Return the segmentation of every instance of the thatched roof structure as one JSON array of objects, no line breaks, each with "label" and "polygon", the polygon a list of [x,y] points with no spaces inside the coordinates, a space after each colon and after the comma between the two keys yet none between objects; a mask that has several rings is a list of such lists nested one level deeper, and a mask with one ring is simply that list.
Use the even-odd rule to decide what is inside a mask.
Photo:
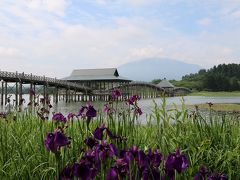
[{"label": "thatched roof structure", "polygon": [[159,84],[156,85],[160,87],[163,88],[174,88],[174,85],[172,84],[164,78]]},{"label": "thatched roof structure", "polygon": [[76,69],[72,71],[71,75],[65,78],[63,78],[64,80],[73,81],[125,81],[127,82],[132,81],[124,77],[120,76],[116,68],[105,68],[101,69]]}]

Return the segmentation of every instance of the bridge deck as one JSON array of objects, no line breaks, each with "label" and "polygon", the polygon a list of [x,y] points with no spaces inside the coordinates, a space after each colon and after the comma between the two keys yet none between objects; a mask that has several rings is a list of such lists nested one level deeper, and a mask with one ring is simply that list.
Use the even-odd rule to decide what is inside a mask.
[{"label": "bridge deck", "polygon": [[8,82],[15,82],[28,83],[32,83],[38,85],[45,85],[68,89],[78,91],[87,93],[91,93],[92,91],[90,88],[76,83],[68,82],[70,81],[60,80],[55,78],[51,78],[43,76],[38,76],[30,74],[9,72],[5,71],[0,71],[0,80],[2,80]]}]

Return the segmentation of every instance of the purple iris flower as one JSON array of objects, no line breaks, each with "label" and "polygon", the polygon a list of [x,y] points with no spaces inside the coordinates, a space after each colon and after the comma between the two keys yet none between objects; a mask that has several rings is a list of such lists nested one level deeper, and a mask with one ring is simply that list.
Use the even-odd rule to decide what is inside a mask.
[{"label": "purple iris flower", "polygon": [[108,172],[106,176],[106,180],[119,180],[117,169],[116,167],[112,167]]},{"label": "purple iris flower", "polygon": [[130,160],[129,162],[128,159],[123,158],[121,159],[122,158],[116,160],[116,166],[118,170],[120,177],[123,177],[121,178],[128,176],[130,172],[129,169]]},{"label": "purple iris flower", "polygon": [[109,157],[114,157],[112,156],[117,155],[117,149],[114,144],[110,143],[111,144],[107,144],[106,140],[103,140],[101,144],[97,144],[95,149],[98,155],[101,160],[104,160]]},{"label": "purple iris flower", "polygon": [[90,105],[88,108],[87,113],[86,111],[86,116],[90,118],[96,117],[97,113],[93,106]]},{"label": "purple iris flower", "polygon": [[208,175],[208,180],[227,180],[228,179],[226,175],[222,173],[215,172],[213,173],[209,176]]},{"label": "purple iris flower", "polygon": [[209,171],[206,166],[201,166],[199,172],[196,173],[194,177],[194,180],[204,180],[206,175],[210,174],[209,173]]},{"label": "purple iris flower", "polygon": [[213,180],[226,180],[228,179],[226,175],[223,173],[213,172],[215,173],[210,173],[209,169],[205,166],[201,166],[199,170],[200,171],[196,173],[194,177],[194,180],[206,180],[204,179]]},{"label": "purple iris flower", "polygon": [[126,140],[126,138],[121,136],[114,135],[110,129],[109,131],[108,127],[107,129],[103,123],[102,125],[99,126],[101,127],[98,127],[95,129],[93,133],[94,137],[95,138],[99,140],[103,140],[103,133],[105,129],[106,131],[106,132],[109,138],[112,139],[116,139],[121,141]]},{"label": "purple iris flower", "polygon": [[128,100],[127,98],[127,102],[128,104],[133,106],[132,110],[134,110],[134,113],[140,115],[144,114],[143,113],[140,107],[138,107],[137,102],[139,99],[140,101],[140,96],[136,95],[131,96]]},{"label": "purple iris flower", "polygon": [[97,112],[94,107],[90,104],[89,103],[85,106],[83,106],[81,107],[77,116],[88,117],[88,118],[92,118],[97,116]]},{"label": "purple iris flower", "polygon": [[52,120],[56,121],[63,122],[65,123],[67,120],[63,115],[62,113],[58,112],[59,113],[55,113],[52,118]]},{"label": "purple iris flower", "polygon": [[75,114],[74,114],[71,112],[69,112],[67,116],[67,119],[70,120],[74,118]]},{"label": "purple iris flower", "polygon": [[158,168],[163,160],[163,156],[159,151],[157,148],[153,153],[151,149],[149,149],[147,156],[150,158],[152,166]]},{"label": "purple iris flower", "polygon": [[141,109],[142,108],[140,108],[137,106],[134,111],[136,114],[142,115],[143,113]]},{"label": "purple iris flower", "polygon": [[94,137],[95,138],[99,140],[103,140],[103,132],[106,128],[104,124],[100,125],[100,127],[97,127],[93,133]]},{"label": "purple iris flower", "polygon": [[133,154],[129,151],[125,151],[124,154],[123,158],[124,158],[125,161],[129,163],[130,162],[134,160],[134,158]]},{"label": "purple iris flower", "polygon": [[189,165],[189,163],[187,157],[185,155],[181,154],[180,149],[177,149],[176,152],[176,156],[175,169],[179,172],[177,173],[182,173]]},{"label": "purple iris flower", "polygon": [[60,130],[58,129],[56,130],[52,133],[48,133],[45,139],[45,145],[46,149],[53,152],[54,153],[55,153],[63,146],[69,145],[70,143],[70,142],[69,138],[65,136],[63,132]]},{"label": "purple iris flower", "polygon": [[202,174],[198,172],[197,172],[194,177],[194,180],[204,180],[205,178],[205,176],[202,176]]},{"label": "purple iris flower", "polygon": [[136,95],[131,96],[129,99],[127,99],[128,104],[132,105],[136,104],[134,103],[137,102],[139,99],[140,101],[140,96]]},{"label": "purple iris flower", "polygon": [[143,169],[149,166],[149,159],[147,155],[141,150],[139,150],[138,153],[138,164],[141,169]]},{"label": "purple iris flower", "polygon": [[133,145],[129,150],[129,152],[131,152],[134,158],[137,159],[138,157],[138,152],[139,150],[137,146]]},{"label": "purple iris flower", "polygon": [[147,180],[151,179],[156,180],[160,180],[161,179],[159,170],[155,169],[149,169],[145,168],[142,173],[142,180]]},{"label": "purple iris flower", "polygon": [[94,138],[90,137],[89,137],[85,139],[84,142],[84,143],[92,149],[96,144],[98,144],[96,140]]},{"label": "purple iris flower", "polygon": [[103,110],[103,112],[108,113],[109,113],[111,109],[108,104],[105,104]]},{"label": "purple iris flower", "polygon": [[120,139],[122,137],[114,135],[111,130],[110,131],[107,127],[106,129],[107,135],[108,135],[110,139]]},{"label": "purple iris flower", "polygon": [[85,116],[86,115],[87,107],[88,106],[82,106],[79,111],[77,115],[78,116]]},{"label": "purple iris flower", "polygon": [[115,98],[113,99],[120,97],[121,95],[121,93],[119,89],[114,89],[112,92],[112,98]]},{"label": "purple iris flower", "polygon": [[80,163],[74,163],[73,168],[73,172],[74,176],[81,179],[88,180],[92,179],[96,176],[96,172],[95,170],[89,162],[84,160],[81,160]]},{"label": "purple iris flower", "polygon": [[73,170],[72,166],[67,166],[61,171],[60,176],[60,180],[69,180],[73,178]]},{"label": "purple iris flower", "polygon": [[112,104],[107,103],[109,104],[105,104],[103,110],[103,112],[108,113],[106,114],[112,113],[117,111],[110,105]]},{"label": "purple iris flower", "polygon": [[167,158],[165,163],[166,173],[169,178],[173,178],[174,176],[174,170],[175,170],[179,173],[181,173],[187,168],[189,164],[186,156],[182,154],[181,153],[179,149],[178,150],[177,148],[176,153],[170,153]]}]

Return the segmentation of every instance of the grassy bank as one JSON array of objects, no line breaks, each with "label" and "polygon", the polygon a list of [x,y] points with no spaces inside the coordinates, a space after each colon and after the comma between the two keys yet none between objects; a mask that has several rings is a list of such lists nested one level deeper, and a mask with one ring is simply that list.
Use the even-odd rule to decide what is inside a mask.
[{"label": "grassy bank", "polygon": [[[240,122],[237,116],[213,116],[210,111],[208,116],[203,118],[199,113],[189,113],[184,105],[179,109],[175,109],[167,110],[164,98],[161,106],[157,106],[152,110],[152,114],[147,120],[148,124],[144,125],[139,124],[137,117],[142,113],[136,113],[136,104],[132,105],[128,105],[125,109],[118,109],[117,103],[111,104],[111,109],[107,109],[106,113],[98,112],[97,117],[92,118],[89,125],[86,119],[80,117],[71,119],[64,123],[56,121],[51,121],[43,120],[34,115],[28,114],[18,114],[15,121],[11,116],[6,119],[0,118],[0,175],[1,179],[57,179],[64,166],[79,162],[86,162],[80,160],[84,156],[84,152],[93,151],[84,142],[87,137],[93,137],[97,130],[103,123],[115,136],[110,135],[105,132],[103,136],[107,143],[113,143],[118,151],[129,148],[135,145],[145,153],[149,153],[149,149],[156,149],[163,154],[161,165],[157,168],[154,166],[152,170],[159,172],[162,177],[167,171],[167,167],[166,163],[169,156],[169,152],[174,152],[178,147],[188,160],[188,167],[181,173],[174,172],[175,179],[192,179],[202,165],[207,166],[209,170],[227,174],[229,179],[240,179],[240,161]],[[70,141],[70,145],[62,147],[56,152],[47,150],[44,143],[47,133],[52,132],[59,126],[64,129],[64,133],[67,137],[71,137]],[[119,154],[101,161],[101,167],[97,172],[96,179],[105,179],[110,168],[119,168],[114,160],[119,159],[118,163],[122,160]],[[137,164],[133,163],[125,168],[131,169],[130,173],[137,172],[134,174],[143,173],[142,169],[138,167],[142,159],[136,159]],[[129,174],[120,179],[129,179]],[[108,148],[107,156],[112,148]],[[135,180],[138,176],[130,176]],[[105,141],[96,141],[99,143],[105,143]],[[101,145],[102,148],[106,146]],[[153,177],[148,179],[154,179]]]},{"label": "grassy bank", "polygon": [[[230,112],[240,112],[240,104],[223,103],[214,103],[211,107],[211,109],[215,111]],[[199,104],[186,106],[190,108],[195,108],[196,106],[200,109],[207,110],[209,110],[209,104],[205,103],[206,104]]]},{"label": "grassy bank", "polygon": [[201,91],[199,92],[193,92],[187,95],[190,96],[240,96],[240,91],[227,92],[223,91],[217,92]]}]

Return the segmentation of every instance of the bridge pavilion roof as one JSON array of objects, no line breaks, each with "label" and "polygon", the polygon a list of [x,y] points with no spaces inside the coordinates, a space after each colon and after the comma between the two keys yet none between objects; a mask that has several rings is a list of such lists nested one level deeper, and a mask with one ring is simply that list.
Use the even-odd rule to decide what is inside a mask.
[{"label": "bridge pavilion roof", "polygon": [[172,84],[164,78],[159,84],[157,84],[159,87],[164,88],[174,88],[174,85]]},{"label": "bridge pavilion roof", "polygon": [[132,81],[124,77],[120,76],[117,70],[117,68],[104,68],[102,69],[77,69],[73,70],[70,76],[63,78],[63,80],[74,81],[120,81],[128,82]]}]

